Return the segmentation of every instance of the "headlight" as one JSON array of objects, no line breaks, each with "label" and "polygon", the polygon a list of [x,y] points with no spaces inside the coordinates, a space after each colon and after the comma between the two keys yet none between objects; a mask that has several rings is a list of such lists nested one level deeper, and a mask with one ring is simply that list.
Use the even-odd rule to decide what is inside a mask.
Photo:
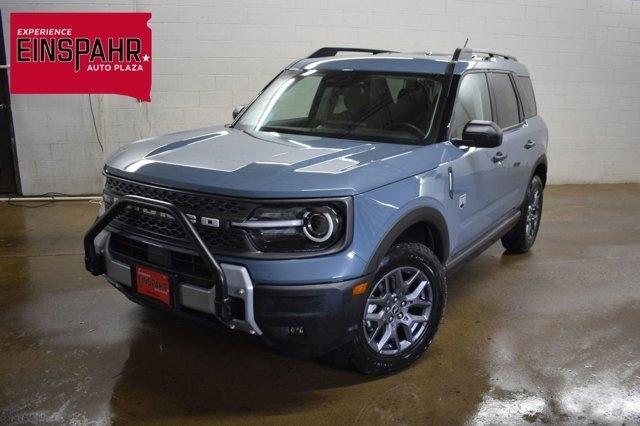
[{"label": "headlight", "polygon": [[338,216],[332,208],[328,207],[322,207],[304,212],[302,229],[303,233],[308,239],[317,243],[323,243],[330,240],[340,225],[340,221]]},{"label": "headlight", "polygon": [[344,241],[346,234],[347,209],[345,203],[322,203],[305,206],[275,206],[261,207],[255,210],[249,219],[243,222],[234,222],[232,226],[245,229],[249,234],[257,249],[264,252],[310,252],[327,250]]}]

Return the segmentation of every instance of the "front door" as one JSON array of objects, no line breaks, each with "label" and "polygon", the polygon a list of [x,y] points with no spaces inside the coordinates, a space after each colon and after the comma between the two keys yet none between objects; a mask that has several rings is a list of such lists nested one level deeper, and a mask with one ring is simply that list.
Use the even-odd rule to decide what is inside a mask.
[{"label": "front door", "polygon": [[[506,169],[502,162],[495,159],[507,148],[503,145],[495,148],[457,147],[458,157],[451,162],[451,202],[454,206],[449,210],[456,212],[458,226],[453,235],[452,256],[467,247],[492,228],[504,213],[504,197],[508,191],[506,184]],[[464,127],[469,121],[478,120],[495,121],[486,72],[470,72],[463,76],[459,86],[451,122],[450,138],[461,138]]]},{"label": "front door", "polygon": [[15,164],[15,156],[11,118],[10,103],[8,85],[8,72],[4,41],[3,39],[2,22],[0,16],[0,193],[17,193],[17,182]]}]

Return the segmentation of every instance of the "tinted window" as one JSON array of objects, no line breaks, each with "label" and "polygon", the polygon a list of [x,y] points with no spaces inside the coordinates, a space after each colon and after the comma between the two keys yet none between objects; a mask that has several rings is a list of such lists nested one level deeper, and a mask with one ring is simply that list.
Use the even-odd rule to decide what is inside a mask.
[{"label": "tinted window", "polygon": [[537,115],[537,110],[534,92],[531,81],[529,77],[525,77],[518,76],[516,79],[517,84],[522,103],[525,118],[529,118],[533,117]]},{"label": "tinted window", "polygon": [[503,129],[514,125],[520,122],[517,98],[509,75],[504,73],[492,73],[490,76],[496,105],[497,117],[496,123]]},{"label": "tinted window", "polygon": [[472,73],[464,76],[459,87],[453,114],[453,121],[451,129],[451,138],[461,138],[464,127],[470,120],[492,120],[490,99],[486,76],[484,73]]}]

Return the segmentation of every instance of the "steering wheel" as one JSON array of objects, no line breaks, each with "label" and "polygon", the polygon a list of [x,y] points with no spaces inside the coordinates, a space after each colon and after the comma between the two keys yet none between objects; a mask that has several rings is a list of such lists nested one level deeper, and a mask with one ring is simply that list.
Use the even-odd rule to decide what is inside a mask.
[{"label": "steering wheel", "polygon": [[410,133],[417,136],[422,140],[426,135],[422,130],[413,124],[408,122],[399,121],[395,122],[389,124],[389,125],[385,126],[384,130],[391,130],[396,129],[400,130],[402,129],[406,130]]}]

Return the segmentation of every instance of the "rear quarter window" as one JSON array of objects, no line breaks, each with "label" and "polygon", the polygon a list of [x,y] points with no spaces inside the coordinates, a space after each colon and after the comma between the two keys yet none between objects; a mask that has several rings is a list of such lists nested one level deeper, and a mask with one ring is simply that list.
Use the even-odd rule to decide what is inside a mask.
[{"label": "rear quarter window", "polygon": [[517,76],[515,80],[516,82],[521,99],[525,118],[529,118],[533,117],[537,115],[537,109],[535,97],[531,81],[529,77]]}]

